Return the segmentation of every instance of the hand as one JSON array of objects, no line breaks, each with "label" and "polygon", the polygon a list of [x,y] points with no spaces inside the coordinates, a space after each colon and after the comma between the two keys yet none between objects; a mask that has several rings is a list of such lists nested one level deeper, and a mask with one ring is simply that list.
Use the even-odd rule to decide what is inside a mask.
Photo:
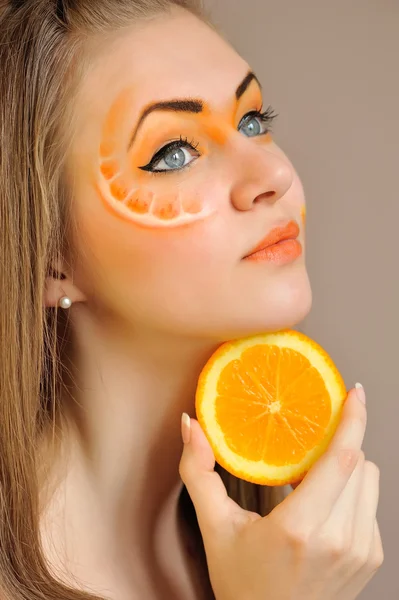
[{"label": "hand", "polygon": [[191,418],[191,440],[185,444],[179,468],[180,475],[194,504],[205,548],[211,583],[217,600],[354,600],[383,563],[383,549],[376,517],[379,494],[379,471],[375,464],[366,460],[361,449],[366,426],[366,409],[353,388],[346,399],[340,424],[327,450],[311,469],[294,491],[266,517],[244,510],[228,496],[221,478],[214,470],[215,460],[212,450],[198,422]]}]

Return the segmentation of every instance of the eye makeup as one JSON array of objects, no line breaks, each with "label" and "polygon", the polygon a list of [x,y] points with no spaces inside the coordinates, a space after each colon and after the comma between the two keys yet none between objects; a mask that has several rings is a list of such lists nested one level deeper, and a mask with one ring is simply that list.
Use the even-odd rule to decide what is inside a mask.
[{"label": "eye makeup", "polygon": [[[199,156],[201,155],[197,151],[198,144],[193,139],[190,143],[187,138],[180,137],[180,139],[169,143],[165,145],[158,151],[153,156],[151,160],[147,165],[139,167],[142,170],[155,173],[155,172],[162,173],[170,172],[173,170],[173,166],[176,166],[181,169],[185,165],[185,160],[187,153],[192,157]],[[169,165],[171,169],[163,168],[158,167],[164,160],[166,167],[168,166],[166,160],[170,156],[175,157],[175,165]],[[188,151],[184,153],[183,149]],[[182,159],[184,163],[180,163]],[[191,164],[191,161],[187,164]]]},{"label": "eye makeup", "polygon": [[[234,110],[212,114],[205,102],[195,99],[172,100],[150,104],[144,109],[134,130],[129,132],[128,125],[134,103],[134,89],[128,88],[116,98],[105,119],[99,149],[98,175],[95,186],[104,204],[114,215],[142,226],[154,228],[174,227],[192,223],[207,218],[216,212],[215,206],[207,205],[195,191],[195,186],[187,178],[176,183],[176,178],[208,152],[210,144],[224,145],[232,134],[232,126],[242,132],[245,126],[249,137],[262,138],[262,143],[272,142],[268,127],[274,117],[270,108],[261,113],[262,98],[256,76],[249,73],[237,89]],[[245,93],[247,111],[243,112],[244,102],[240,100]],[[176,131],[182,132],[176,139]]]},{"label": "eye makeup", "polygon": [[[114,214],[125,220],[130,220],[142,226],[153,227],[160,227],[182,225],[205,218],[215,212],[215,207],[206,206],[193,190],[185,190],[168,182],[155,186],[151,190],[151,180],[146,184],[140,181],[143,177],[134,177],[134,171],[130,169],[128,161],[119,161],[113,157],[103,157],[100,163],[100,175],[96,182],[96,188],[105,206]],[[151,177],[153,173],[146,173],[147,179]]]}]

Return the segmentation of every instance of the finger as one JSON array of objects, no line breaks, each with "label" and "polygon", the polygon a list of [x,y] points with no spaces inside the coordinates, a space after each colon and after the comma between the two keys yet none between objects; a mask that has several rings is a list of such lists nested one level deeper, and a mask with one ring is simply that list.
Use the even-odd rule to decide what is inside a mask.
[{"label": "finger", "polygon": [[348,580],[346,580],[343,586],[338,590],[340,599],[345,600],[351,600],[358,597],[362,590],[365,588],[381,566],[384,560],[384,555],[381,537],[377,520],[375,520],[373,526],[373,538],[367,562],[355,575]]},{"label": "finger", "polygon": [[229,497],[220,475],[214,470],[215,464],[215,458],[211,447],[197,420],[191,418],[191,433],[189,443],[185,443],[179,466],[180,476],[187,489],[195,508],[201,532],[204,538],[216,532],[220,533],[227,524],[231,516],[232,507],[236,512],[244,510]]},{"label": "finger", "polygon": [[331,536],[344,543],[351,544],[354,534],[354,521],[357,511],[358,513],[359,500],[363,490],[365,458],[362,451],[358,462],[348,482],[332,509],[332,510],[323,527],[328,536]]},{"label": "finger", "polygon": [[384,561],[384,553],[382,540],[378,523],[376,518],[374,523],[373,538],[373,543],[370,549],[369,560],[368,562],[370,571],[374,574],[380,567]]},{"label": "finger", "polygon": [[361,453],[361,448],[364,437],[367,419],[365,404],[360,401],[356,393],[356,389],[352,389],[349,393],[343,408],[342,417],[336,432],[328,448],[322,457],[312,467],[294,492],[288,496],[285,504],[287,508],[294,502],[297,517],[305,522],[310,522],[316,526],[325,522],[348,482],[356,466]]},{"label": "finger", "polygon": [[369,461],[365,461],[363,475],[362,486],[356,512],[354,516],[354,542],[357,546],[359,555],[365,552],[371,552],[374,544],[376,517],[379,499],[379,485],[380,473],[378,467],[373,463]]},{"label": "finger", "polygon": [[373,533],[373,540],[371,546],[367,564],[362,571],[358,573],[357,577],[365,579],[365,587],[368,583],[375,575],[384,562],[384,553],[382,541],[379,526],[376,518],[374,522]]}]

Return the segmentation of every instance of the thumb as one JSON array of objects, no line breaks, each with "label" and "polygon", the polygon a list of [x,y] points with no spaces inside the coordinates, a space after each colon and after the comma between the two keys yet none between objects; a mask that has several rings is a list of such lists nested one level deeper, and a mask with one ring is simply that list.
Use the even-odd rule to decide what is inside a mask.
[{"label": "thumb", "polygon": [[200,529],[204,538],[212,533],[219,532],[229,520],[233,506],[240,509],[228,495],[223,482],[218,473],[214,471],[215,459],[213,451],[200,425],[197,420],[189,418],[187,414],[183,412],[182,419],[182,434],[186,440],[179,466],[179,474],[188,491],[195,508]]}]

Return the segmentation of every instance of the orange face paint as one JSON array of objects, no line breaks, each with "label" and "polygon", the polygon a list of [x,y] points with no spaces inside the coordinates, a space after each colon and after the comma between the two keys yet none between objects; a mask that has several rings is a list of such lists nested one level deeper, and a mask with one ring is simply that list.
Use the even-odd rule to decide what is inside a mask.
[{"label": "orange face paint", "polygon": [[[95,185],[105,206],[112,209],[113,214],[141,225],[155,227],[175,225],[181,224],[204,218],[210,214],[210,210],[201,205],[198,198],[186,197],[165,179],[161,187],[152,174],[136,169],[140,166],[137,160],[137,155],[143,154],[143,150],[132,157],[128,155],[125,137],[134,98],[134,91],[130,88],[123,91],[116,99],[105,119],[99,150],[99,173]],[[163,132],[163,145],[165,145],[165,132]],[[153,142],[157,135],[151,136]]]},{"label": "orange face paint", "polygon": [[306,205],[303,205],[301,209],[301,217],[304,228],[306,225]]},{"label": "orange face paint", "polygon": [[[143,125],[138,131],[131,149],[129,149],[129,128],[134,100],[134,92],[132,88],[126,89],[118,96],[107,114],[102,131],[102,136],[99,148],[99,159],[98,176],[95,185],[104,204],[113,214],[143,226],[152,227],[174,227],[205,219],[215,213],[216,209],[215,205],[206,204],[195,192],[195,183],[180,182],[177,187],[175,177],[179,171],[157,175],[139,168],[149,162],[157,151],[171,141],[176,140],[176,131],[183,131],[188,142],[192,139],[199,139],[198,151],[201,157],[207,156],[209,144],[223,146],[237,130],[238,125],[244,115],[261,106],[261,94],[258,86],[250,86],[245,94],[246,100],[245,104],[240,100],[234,103],[233,108],[224,113],[212,114],[208,106],[204,105],[204,111],[197,113],[154,112],[151,117],[152,129]],[[262,136],[262,143],[269,144],[272,140],[270,133]]]}]

